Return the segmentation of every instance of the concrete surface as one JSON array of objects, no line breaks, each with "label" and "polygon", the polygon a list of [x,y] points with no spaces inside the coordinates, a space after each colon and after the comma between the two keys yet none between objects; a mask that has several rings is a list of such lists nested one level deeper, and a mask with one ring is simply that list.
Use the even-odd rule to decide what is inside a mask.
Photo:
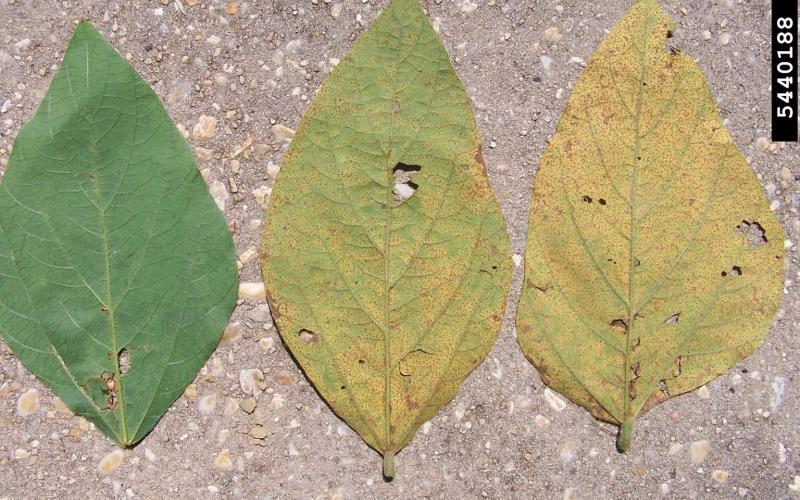
[{"label": "concrete surface", "polygon": [[[243,335],[219,347],[193,385],[138,447],[117,454],[111,441],[60,406],[54,396],[21,367],[0,341],[0,498],[188,497],[307,498],[633,498],[671,496],[678,498],[800,498],[800,440],[798,244],[788,249],[784,302],[765,344],[751,357],[703,389],[666,402],[640,418],[632,450],[625,456],[614,450],[616,428],[599,423],[579,407],[549,402],[535,369],[523,358],[514,338],[513,319],[522,278],[517,266],[504,326],[489,358],[465,383],[456,400],[441,411],[398,456],[398,477],[392,484],[382,481],[380,457],[328,409],[304,378],[279,341],[261,301],[243,300],[231,321],[241,323]],[[294,129],[327,72],[378,14],[386,0],[280,0],[240,2],[235,8],[219,0],[104,1],[98,0],[0,0],[0,171],[5,169],[13,139],[37,106],[61,58],[75,21],[89,18],[159,93],[175,121],[190,132],[202,114],[219,120],[213,138],[201,144],[192,141],[213,192],[223,199],[234,177],[239,193],[227,193],[225,215],[236,227],[235,241],[242,260],[257,242],[270,175],[284,153],[282,125]],[[422,0],[475,104],[489,175],[507,221],[515,254],[524,252],[531,189],[539,157],[582,69],[573,57],[588,60],[600,40],[630,5],[630,0]],[[769,0],[660,1],[679,27],[670,43],[698,59],[737,144],[757,171],[791,243],[799,239],[798,201],[800,149],[795,145],[771,145],[760,137],[769,137]],[[261,368],[268,384],[251,415],[240,409],[239,371]],[[17,400],[31,388],[39,392],[40,408],[28,418],[17,415]],[[244,282],[260,280],[257,259],[248,260],[240,271]],[[545,40],[545,29],[558,27],[563,38],[557,42]],[[256,423],[267,427],[264,440],[248,435]],[[233,154],[250,136],[253,143],[234,159]]]}]

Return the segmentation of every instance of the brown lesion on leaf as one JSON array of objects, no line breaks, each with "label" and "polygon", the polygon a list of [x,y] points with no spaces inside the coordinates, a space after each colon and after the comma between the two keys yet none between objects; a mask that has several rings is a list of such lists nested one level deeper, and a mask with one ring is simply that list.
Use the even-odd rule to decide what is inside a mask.
[{"label": "brown lesion on leaf", "polygon": [[636,360],[630,367],[632,375],[628,383],[628,395],[630,400],[635,400],[637,395],[637,386],[636,382],[639,377],[641,373],[641,362]]},{"label": "brown lesion on leaf", "polygon": [[117,387],[114,373],[104,372],[99,376],[102,383],[101,390],[106,396],[106,407],[103,409],[110,410],[115,410],[118,404],[117,391]]},{"label": "brown lesion on leaf", "polygon": [[272,316],[274,322],[277,322],[281,316],[280,312],[277,306],[274,302],[272,297],[268,291],[265,294],[266,300]]},{"label": "brown lesion on leaf", "polygon": [[405,405],[408,410],[416,410],[420,408],[420,406],[410,395],[406,394],[404,398],[404,401]]},{"label": "brown lesion on leaf", "polygon": [[552,287],[550,283],[542,285],[537,284],[532,281],[529,278],[526,282],[528,288],[533,288],[543,293],[545,293],[549,291]]},{"label": "brown lesion on leaf", "polygon": [[652,408],[663,402],[671,397],[667,384],[665,380],[660,380],[658,384],[659,389],[652,392],[642,406],[639,414],[642,414],[648,411]]},{"label": "brown lesion on leaf", "polygon": [[482,150],[480,144],[478,143],[476,148],[476,152],[474,156],[474,161],[478,166],[481,172],[485,176],[487,176],[485,164],[482,155]]},{"label": "brown lesion on leaf", "polygon": [[407,353],[402,357],[398,363],[398,370],[403,377],[410,377],[415,374],[415,370],[424,366],[430,362],[433,354],[422,349],[417,348]]}]

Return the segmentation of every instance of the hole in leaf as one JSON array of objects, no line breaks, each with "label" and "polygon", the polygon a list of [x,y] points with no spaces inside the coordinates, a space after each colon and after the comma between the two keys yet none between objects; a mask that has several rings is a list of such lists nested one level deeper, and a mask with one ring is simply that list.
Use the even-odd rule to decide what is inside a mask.
[{"label": "hole in leaf", "polygon": [[673,31],[672,30],[668,30],[666,34],[667,39],[668,38],[672,38],[674,35]]},{"label": "hole in leaf", "polygon": [[628,325],[623,319],[619,318],[611,321],[610,326],[615,329],[620,333],[624,335],[628,330]]},{"label": "hole in leaf", "polygon": [[412,197],[420,186],[411,180],[411,176],[421,170],[421,166],[417,165],[411,165],[400,162],[393,168],[394,182],[395,182],[393,191],[395,196],[395,200],[398,205]]},{"label": "hole in leaf", "polygon": [[582,202],[590,204],[593,200],[590,196],[586,195],[583,195],[581,199]]},{"label": "hole in leaf", "polygon": [[666,381],[662,379],[658,381],[659,388],[662,392],[669,396],[670,394]]},{"label": "hole in leaf", "polygon": [[605,206],[607,203],[605,199],[601,198],[599,198],[598,201],[599,204],[603,206]]},{"label": "hole in leaf", "polygon": [[306,344],[314,344],[318,342],[318,335],[314,332],[307,329],[301,329],[298,333],[298,337],[300,341]]},{"label": "hole in leaf", "polygon": [[119,351],[118,358],[118,364],[121,375],[125,375],[130,367],[130,363],[129,356],[127,348],[123,348],[123,349]]},{"label": "hole in leaf", "polygon": [[668,317],[664,322],[665,324],[672,325],[678,323],[681,312],[677,312]]},{"label": "hole in leaf", "polygon": [[753,221],[743,220],[740,224],[736,226],[735,231],[742,234],[747,238],[748,246],[752,249],[757,248],[768,242],[765,229],[763,227],[758,221]]},{"label": "hole in leaf", "polygon": [[363,359],[359,359],[358,362],[360,364],[364,364],[365,362],[365,360]]},{"label": "hole in leaf", "polygon": [[641,265],[641,260],[635,257],[634,258],[633,263],[634,267],[637,267]]},{"label": "hole in leaf", "polygon": [[734,276],[741,276],[742,274],[742,270],[740,266],[736,265],[734,265],[731,270],[730,274]]},{"label": "hole in leaf", "polygon": [[676,377],[681,375],[682,369],[682,356],[678,356],[675,360],[673,367],[673,376]]}]

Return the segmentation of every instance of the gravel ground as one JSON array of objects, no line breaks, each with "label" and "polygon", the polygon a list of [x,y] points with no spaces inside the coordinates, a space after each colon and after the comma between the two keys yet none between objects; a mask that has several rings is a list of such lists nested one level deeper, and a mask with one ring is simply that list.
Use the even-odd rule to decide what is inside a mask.
[{"label": "gravel ground", "polygon": [[[786,233],[788,250],[785,293],[779,316],[761,349],[708,386],[658,406],[640,419],[632,450],[625,456],[614,451],[616,428],[595,421],[586,411],[551,396],[516,344],[512,322],[521,283],[521,267],[516,268],[504,326],[488,359],[465,383],[457,398],[422,429],[398,458],[398,478],[390,484],[382,481],[380,457],[330,411],[310,386],[279,341],[263,300],[240,300],[228,335],[191,387],[138,447],[122,452],[85,421],[71,415],[0,343],[0,497],[176,497],[357,498],[410,497],[463,498],[622,498],[672,496],[679,498],[800,498],[800,367],[798,270],[799,206],[800,148],[769,143],[769,0],[660,1],[679,27],[670,43],[698,59],[736,142],[756,170]],[[225,201],[225,218],[234,225],[243,282],[260,281],[255,249],[269,189],[291,133],[329,70],[385,6],[386,0],[278,0],[232,4],[216,0],[108,1],[0,0],[0,171],[5,169],[13,139],[41,100],[77,20],[89,18],[157,91],[175,121],[185,128],[215,197]],[[514,253],[524,253],[531,187],[540,156],[586,59],[629,5],[631,0],[422,0],[474,102],[490,179],[506,218]],[[251,414],[239,383],[240,370],[262,369],[267,384]],[[217,119],[212,138],[199,143],[190,136],[203,115]],[[18,399],[39,404],[38,410],[24,418],[17,413]]]}]

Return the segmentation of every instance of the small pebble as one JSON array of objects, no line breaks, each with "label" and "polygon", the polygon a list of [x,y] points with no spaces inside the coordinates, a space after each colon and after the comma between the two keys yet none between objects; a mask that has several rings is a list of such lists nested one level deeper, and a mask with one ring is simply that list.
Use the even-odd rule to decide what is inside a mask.
[{"label": "small pebble", "polygon": [[710,393],[706,385],[702,386],[696,390],[697,395],[702,399],[707,400],[710,398]]},{"label": "small pebble", "polygon": [[217,205],[220,210],[224,212],[226,204],[226,202],[230,197],[227,188],[223,182],[217,180],[212,183],[209,190]]},{"label": "small pebble", "polygon": [[197,398],[197,392],[196,385],[192,383],[188,385],[184,391],[184,397],[189,401],[195,401]]},{"label": "small pebble", "polygon": [[237,399],[233,398],[227,398],[226,401],[223,412],[224,417],[230,417],[236,414],[237,410],[239,407],[239,403]]},{"label": "small pebble", "polygon": [[756,139],[756,149],[761,152],[763,152],[767,151],[770,147],[770,140],[766,137],[761,136]]},{"label": "small pebble", "polygon": [[257,256],[257,250],[255,246],[252,246],[249,248],[239,256],[239,260],[244,264],[249,263],[253,258]]},{"label": "small pebble", "polygon": [[691,458],[691,462],[696,465],[702,463],[706,458],[708,454],[710,449],[710,445],[709,441],[705,440],[694,441],[690,446]]},{"label": "small pebble", "polygon": [[40,407],[40,398],[39,391],[35,389],[29,389],[18,398],[17,405],[17,414],[23,417],[27,417],[37,412]]},{"label": "small pebble", "polygon": [[233,462],[231,458],[230,451],[226,448],[218,453],[215,458],[214,462],[214,466],[221,470],[228,471],[233,470]]},{"label": "small pebble", "polygon": [[722,33],[719,37],[719,43],[724,46],[729,44],[731,40],[731,36],[729,33],[725,32],[726,33]]},{"label": "small pebble", "polygon": [[254,146],[253,150],[256,160],[264,160],[271,150],[267,144],[259,143]]},{"label": "small pebble", "polygon": [[478,6],[478,4],[473,2],[470,0],[465,0],[461,3],[460,8],[460,10],[464,13],[468,15],[471,14],[477,10]]},{"label": "small pebble", "polygon": [[239,378],[240,386],[242,390],[245,394],[256,394],[266,388],[266,384],[263,373],[260,369],[254,368],[252,369],[241,370]]},{"label": "small pebble", "polygon": [[213,116],[201,115],[197,123],[194,127],[192,133],[193,139],[197,141],[205,141],[213,137],[216,128],[217,120]]},{"label": "small pebble", "polygon": [[544,396],[550,407],[554,410],[558,412],[563,411],[566,407],[566,402],[562,399],[553,391],[549,387],[544,389]]},{"label": "small pebble", "polygon": [[97,469],[101,474],[107,475],[113,473],[121,464],[123,460],[124,456],[122,450],[116,450],[107,454],[102,458],[98,464]]},{"label": "small pebble", "polygon": [[266,428],[260,425],[256,425],[251,427],[249,431],[249,435],[254,438],[261,440],[267,438],[268,432]]},{"label": "small pebble", "polygon": [[728,471],[718,469],[713,471],[712,476],[713,480],[719,484],[723,484],[728,481],[729,475]]},{"label": "small pebble", "polygon": [[206,414],[211,414],[215,410],[217,402],[218,397],[216,393],[210,393],[200,398],[197,403],[198,409],[201,413]]},{"label": "small pebble", "polygon": [[544,30],[544,39],[550,42],[556,43],[560,42],[563,38],[559,28],[554,26]]},{"label": "small pebble", "polygon": [[227,326],[223,332],[221,343],[232,343],[239,339],[242,335],[243,329],[240,323],[234,322]]},{"label": "small pebble", "polygon": [[550,420],[546,417],[542,415],[538,414],[537,414],[534,419],[534,424],[540,429],[544,429],[542,430],[549,428],[550,424]]},{"label": "small pebble", "polygon": [[519,254],[513,254],[512,256],[512,260],[515,266],[518,267],[521,265],[522,261],[523,260],[521,255]]},{"label": "small pebble", "polygon": [[252,414],[255,410],[257,406],[257,400],[251,396],[240,401],[239,406],[244,412],[248,414]]},{"label": "small pebble", "polygon": [[269,308],[267,304],[260,304],[248,312],[248,318],[256,322],[261,322],[261,323],[269,321],[271,317]]},{"label": "small pebble", "polygon": [[198,146],[194,148],[196,156],[198,162],[203,163],[208,161],[212,158],[214,151],[210,149]]},{"label": "small pebble", "polygon": [[275,124],[277,125],[273,125],[272,130],[276,143],[281,144],[289,144],[291,141],[295,133],[296,132],[292,129],[280,124]]},{"label": "small pebble", "polygon": [[265,286],[263,282],[241,282],[239,286],[238,297],[241,299],[259,299],[265,297]]}]

